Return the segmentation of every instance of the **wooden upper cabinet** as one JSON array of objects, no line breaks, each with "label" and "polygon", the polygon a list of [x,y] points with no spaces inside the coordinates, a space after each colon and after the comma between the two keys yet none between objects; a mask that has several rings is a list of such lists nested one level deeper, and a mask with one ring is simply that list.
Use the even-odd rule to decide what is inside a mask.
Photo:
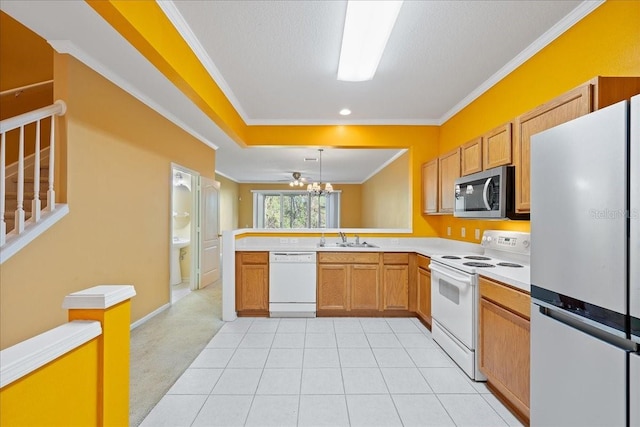
[{"label": "wooden upper cabinet", "polygon": [[438,212],[445,213],[452,213],[454,208],[455,180],[460,177],[460,155],[461,149],[459,147],[439,157],[439,188],[438,199],[439,203]]},{"label": "wooden upper cabinet", "polygon": [[422,165],[422,212],[426,214],[433,213],[437,213],[438,209],[438,160],[437,158]]},{"label": "wooden upper cabinet", "polygon": [[483,171],[483,142],[482,138],[477,138],[462,145],[461,150],[461,175],[463,176]]},{"label": "wooden upper cabinet", "polygon": [[514,164],[516,168],[516,211],[524,213],[530,212],[530,144],[531,136],[542,131],[629,98],[634,95],[640,93],[640,77],[603,77],[599,76],[578,87],[516,118],[514,129]]},{"label": "wooden upper cabinet", "polygon": [[589,113],[592,105],[591,91],[591,85],[587,84],[579,87],[517,118],[515,126],[515,151],[516,181],[516,212],[530,212],[530,146],[531,136],[545,130]]},{"label": "wooden upper cabinet", "polygon": [[490,131],[482,136],[483,160],[483,168],[484,170],[505,165],[510,165],[512,162],[512,123],[509,122]]}]

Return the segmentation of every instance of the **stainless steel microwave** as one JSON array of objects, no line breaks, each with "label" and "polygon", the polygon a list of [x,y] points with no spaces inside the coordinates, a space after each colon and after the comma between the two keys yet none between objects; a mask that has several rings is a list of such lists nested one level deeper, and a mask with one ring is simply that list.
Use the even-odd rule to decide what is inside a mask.
[{"label": "stainless steel microwave", "polygon": [[529,214],[516,214],[515,209],[515,171],[513,166],[502,166],[455,179],[454,193],[455,191],[454,216],[465,218],[488,219],[529,219]]}]

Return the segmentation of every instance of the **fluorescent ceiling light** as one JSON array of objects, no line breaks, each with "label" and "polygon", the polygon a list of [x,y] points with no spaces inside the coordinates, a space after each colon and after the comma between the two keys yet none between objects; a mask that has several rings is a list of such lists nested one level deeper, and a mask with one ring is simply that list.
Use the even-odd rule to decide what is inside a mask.
[{"label": "fluorescent ceiling light", "polygon": [[373,78],[402,4],[402,1],[348,1],[338,72],[338,80],[345,81],[367,81]]}]

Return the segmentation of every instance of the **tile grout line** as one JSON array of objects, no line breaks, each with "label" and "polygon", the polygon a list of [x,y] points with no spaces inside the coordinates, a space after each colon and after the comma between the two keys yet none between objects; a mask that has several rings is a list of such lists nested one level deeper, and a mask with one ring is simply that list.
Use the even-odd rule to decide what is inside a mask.
[{"label": "tile grout line", "polygon": [[[193,420],[190,424],[192,427],[194,423],[195,423],[203,409],[205,404],[212,395],[216,396],[212,394],[216,386],[220,380],[220,379],[226,370],[226,367],[233,357],[240,344],[248,332],[248,327],[247,330],[243,333],[242,337],[234,349],[234,350],[232,354],[222,370],[222,371],[209,392],[202,405],[198,411],[197,412]],[[220,330],[212,337],[212,339],[206,344],[210,344],[213,339],[219,334]],[[205,344],[205,349],[209,348],[206,345]],[[184,375],[184,371],[183,373],[179,379]],[[252,321],[249,326],[253,323],[253,321]],[[189,368],[188,366],[187,371]]]}]

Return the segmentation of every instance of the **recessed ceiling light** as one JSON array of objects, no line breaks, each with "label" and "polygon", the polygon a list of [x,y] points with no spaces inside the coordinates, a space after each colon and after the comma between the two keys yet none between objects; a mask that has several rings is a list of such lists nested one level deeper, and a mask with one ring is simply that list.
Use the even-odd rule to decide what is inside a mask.
[{"label": "recessed ceiling light", "polygon": [[371,80],[375,73],[402,4],[402,1],[348,1],[337,76],[337,80],[354,82]]},{"label": "recessed ceiling light", "polygon": [[341,110],[340,109],[339,114],[343,116],[347,116],[351,114],[351,110],[346,108],[345,108]]}]

